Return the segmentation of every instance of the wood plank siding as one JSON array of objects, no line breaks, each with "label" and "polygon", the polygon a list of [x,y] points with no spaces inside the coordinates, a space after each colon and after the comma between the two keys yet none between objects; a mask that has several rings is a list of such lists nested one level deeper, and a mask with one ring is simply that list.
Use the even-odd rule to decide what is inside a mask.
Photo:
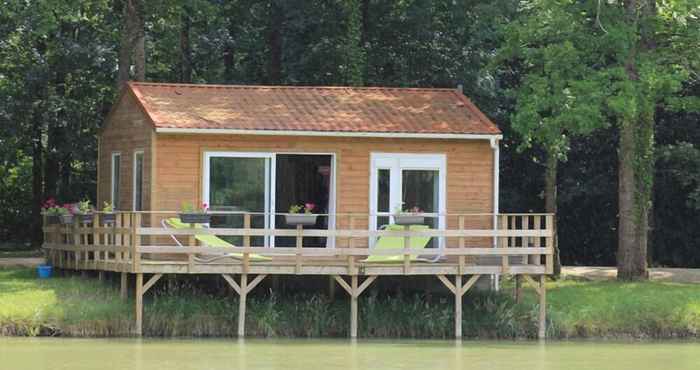
[{"label": "wood plank siding", "polygon": [[152,161],[153,157],[152,143],[155,133],[152,125],[141,109],[133,95],[126,91],[108,117],[101,132],[99,142],[98,165],[97,208],[101,209],[104,201],[111,201],[111,184],[112,178],[111,167],[112,153],[121,153],[119,190],[120,191],[119,204],[114,205],[119,210],[133,210],[134,155],[135,151],[143,151],[144,155],[143,182],[143,210],[151,210]]},{"label": "wood plank siding", "polygon": [[[370,138],[220,135],[182,135],[158,134],[156,145],[155,191],[157,198],[153,205],[155,210],[178,210],[182,201],[197,203],[201,202],[203,176],[202,172],[204,152],[211,151],[322,153],[334,153],[336,157],[336,214],[355,213],[365,214],[369,212],[370,174],[370,152],[406,153],[430,153],[445,154],[447,158],[447,213],[493,213],[493,152],[487,140],[439,140]],[[487,227],[492,224],[488,215],[465,219],[465,227]],[[354,227],[359,229],[368,228],[368,217],[360,217],[354,220]],[[349,226],[349,217],[338,217],[337,224],[340,228]],[[447,218],[448,227],[457,227],[458,217],[451,216]],[[360,242],[354,246],[366,245]]]}]

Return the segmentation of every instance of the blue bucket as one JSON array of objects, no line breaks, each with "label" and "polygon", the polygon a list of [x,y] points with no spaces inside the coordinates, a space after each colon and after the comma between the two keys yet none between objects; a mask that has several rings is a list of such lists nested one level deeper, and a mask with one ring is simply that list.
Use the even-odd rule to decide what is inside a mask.
[{"label": "blue bucket", "polygon": [[38,277],[42,279],[49,278],[51,277],[52,271],[52,266],[48,265],[41,265],[37,267]]}]

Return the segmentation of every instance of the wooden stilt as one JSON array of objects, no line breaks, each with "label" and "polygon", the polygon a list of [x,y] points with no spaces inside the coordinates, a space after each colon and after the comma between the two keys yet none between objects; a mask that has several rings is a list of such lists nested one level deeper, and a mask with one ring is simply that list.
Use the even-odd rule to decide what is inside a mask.
[{"label": "wooden stilt", "polygon": [[540,275],[539,282],[539,318],[538,335],[538,339],[546,339],[546,290],[545,283],[546,279],[545,275]]},{"label": "wooden stilt", "polygon": [[335,290],[336,285],[335,280],[333,277],[334,276],[329,276],[329,289],[328,294],[329,292],[329,297],[330,301],[334,301],[335,300],[335,296],[336,288]]},{"label": "wooden stilt", "polygon": [[353,338],[357,338],[358,322],[358,299],[357,295],[358,281],[358,276],[354,274],[351,278],[351,314],[350,337]]},{"label": "wooden stilt", "polygon": [[143,305],[143,273],[136,273],[136,289],[135,293],[136,293],[135,305],[136,329],[136,335],[141,337],[142,333],[142,327]]},{"label": "wooden stilt", "polygon": [[520,275],[515,275],[514,278],[514,284],[513,297],[515,302],[517,303],[521,303],[522,297],[522,279]]},{"label": "wooden stilt", "polygon": [[358,326],[358,298],[376,279],[377,275],[369,276],[358,287],[358,275],[351,275],[351,284],[349,284],[341,277],[337,275],[333,275],[333,277],[338,283],[351,297],[350,328],[350,337],[353,339],[357,338]]},{"label": "wooden stilt", "polygon": [[245,335],[245,315],[246,307],[247,289],[248,291],[247,282],[247,274],[242,274],[241,277],[239,297],[239,306],[238,325],[237,334],[239,338],[243,338]]},{"label": "wooden stilt", "polygon": [[477,274],[472,276],[463,286],[462,283],[462,275],[455,275],[455,285],[444,275],[436,275],[441,282],[455,295],[455,335],[456,339],[462,339],[462,302],[463,296],[477,281],[481,275]]},{"label": "wooden stilt", "polygon": [[103,270],[99,270],[98,273],[98,279],[101,283],[104,279],[104,272]]},{"label": "wooden stilt", "polygon": [[[456,339],[462,339],[462,305],[463,297],[461,293],[461,288],[460,291],[455,291],[455,335]],[[455,287],[462,287],[462,275],[456,275],[455,280]]]},{"label": "wooden stilt", "polygon": [[128,276],[126,272],[121,272],[121,273],[120,296],[122,300],[126,300],[128,296]]}]

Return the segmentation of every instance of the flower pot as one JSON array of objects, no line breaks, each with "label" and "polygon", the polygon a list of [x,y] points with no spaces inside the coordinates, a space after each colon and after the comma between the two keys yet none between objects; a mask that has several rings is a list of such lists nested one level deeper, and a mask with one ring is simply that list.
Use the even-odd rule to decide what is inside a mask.
[{"label": "flower pot", "polygon": [[411,214],[396,214],[393,216],[396,225],[420,225],[424,223],[425,217],[421,215]]},{"label": "flower pot", "polygon": [[74,218],[73,214],[64,214],[59,216],[60,218],[60,223],[65,225],[69,225],[73,224],[74,220]]},{"label": "flower pot", "polygon": [[179,216],[181,222],[191,224],[200,224],[209,223],[212,215],[205,213],[180,213]]},{"label": "flower pot", "polygon": [[47,225],[53,225],[58,224],[60,223],[60,219],[58,215],[47,215],[46,218]]},{"label": "flower pot", "polygon": [[106,225],[110,225],[115,223],[116,219],[116,214],[114,213],[105,213],[101,214],[101,220],[102,224]]},{"label": "flower pot", "polygon": [[285,214],[285,220],[288,225],[293,226],[301,225],[304,226],[311,226],[316,224],[318,215],[314,214]]},{"label": "flower pot", "polygon": [[80,223],[87,224],[92,224],[93,220],[93,214],[91,213],[87,213],[85,214],[78,214],[76,215]]}]

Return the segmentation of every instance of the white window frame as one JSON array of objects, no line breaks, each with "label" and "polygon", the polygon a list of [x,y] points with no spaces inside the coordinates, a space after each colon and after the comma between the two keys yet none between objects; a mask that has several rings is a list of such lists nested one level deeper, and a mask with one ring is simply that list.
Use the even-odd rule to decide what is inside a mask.
[{"label": "white window frame", "polygon": [[[403,170],[438,170],[439,194],[438,209],[437,213],[425,213],[438,217],[438,228],[443,231],[446,227],[447,181],[446,155],[438,153],[423,154],[411,153],[394,153],[372,152],[370,156],[370,175],[369,224],[371,230],[377,230],[377,217],[384,216],[390,216],[401,203]],[[388,212],[378,212],[378,173],[379,169],[390,169],[390,203]],[[444,245],[444,238],[440,238],[440,245]],[[370,244],[374,245],[374,238],[370,238]],[[393,217],[389,217],[389,222],[393,224]]]},{"label": "white window frame", "polygon": [[[254,158],[265,158],[270,160],[266,162],[266,173],[270,174],[266,177],[265,188],[265,212],[270,212],[265,219],[265,228],[275,229],[276,203],[276,161],[277,155],[324,155],[331,156],[331,176],[329,188],[329,215],[328,230],[335,230],[336,226],[336,157],[335,153],[310,152],[247,152],[225,151],[205,151],[203,154],[203,167],[202,198],[203,202],[210,204],[209,194],[210,190],[210,158],[215,157]],[[329,237],[327,240],[327,248],[335,248],[335,237]],[[275,237],[273,236],[267,240],[267,244],[271,247],[275,247]]]},{"label": "white window frame", "polygon": [[[111,168],[110,177],[110,200],[115,210],[119,210],[119,205],[115,203],[115,194],[117,199],[121,194],[116,194],[115,191],[116,190],[121,193],[121,186],[120,186],[122,178],[121,173],[121,169],[122,157],[121,152],[112,152],[110,157],[111,159],[110,170]],[[115,183],[115,170],[119,172],[119,184]],[[119,156],[119,168],[115,168],[115,158]]]},{"label": "white window frame", "polygon": [[134,151],[132,164],[133,168],[132,173],[132,210],[136,211],[136,192],[137,164],[137,158],[140,154],[142,158],[141,171],[141,212],[144,208],[143,199],[143,186],[144,174],[145,158],[145,154],[143,149],[139,149]]}]

